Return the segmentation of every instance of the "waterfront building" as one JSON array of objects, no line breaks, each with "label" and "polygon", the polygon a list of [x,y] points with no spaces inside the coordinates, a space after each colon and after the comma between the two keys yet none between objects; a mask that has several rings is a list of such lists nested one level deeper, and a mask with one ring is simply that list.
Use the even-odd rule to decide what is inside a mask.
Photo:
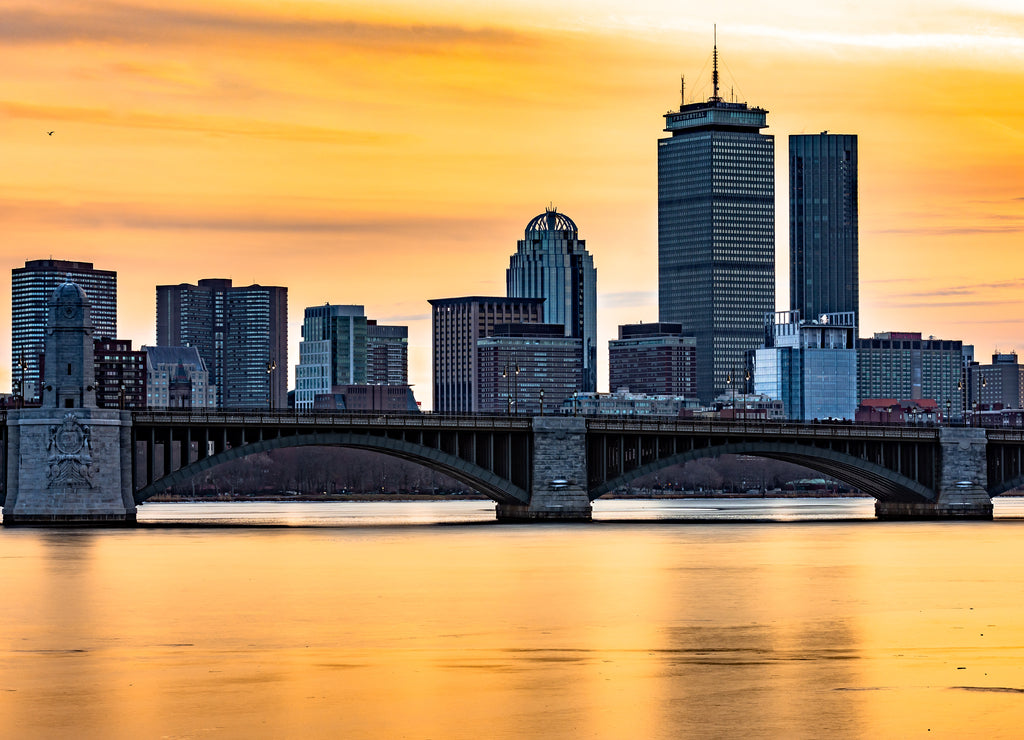
[{"label": "waterfront building", "polygon": [[970,367],[971,380],[970,387],[972,394],[969,399],[969,408],[972,412],[984,410],[1003,409],[1024,409],[1024,366],[1018,362],[1017,352],[993,353],[991,365],[974,365]]},{"label": "waterfront building", "polygon": [[855,415],[855,422],[864,424],[921,425],[936,425],[945,421],[938,403],[933,399],[862,399]]},{"label": "waterfront building", "polygon": [[760,133],[767,125],[767,110],[725,100],[719,94],[717,45],[714,52],[713,95],[704,102],[686,103],[665,114],[665,131],[671,135],[658,141],[658,207],[659,321],[681,323],[683,335],[696,337],[697,396],[706,404],[725,391],[730,374],[745,363],[745,353],[762,345],[764,315],[775,310],[774,136]]},{"label": "waterfront building", "polygon": [[681,324],[668,322],[657,323],[620,325],[618,329],[618,340],[609,340],[609,388],[614,391],[624,388],[639,394],[674,396],[697,398],[696,373],[696,338],[683,335]]},{"label": "waterfront building", "polygon": [[543,298],[543,323],[563,325],[565,336],[580,338],[583,343],[583,360],[582,382],[579,390],[596,391],[597,315],[596,268],[583,240],[579,239],[577,226],[571,218],[551,207],[528,223],[523,240],[518,241],[517,252],[511,256],[506,276],[508,298]]},{"label": "waterfront building", "polygon": [[146,405],[153,409],[200,409],[211,410],[217,407],[216,386],[209,381],[209,373],[196,347],[143,346],[146,356],[146,372],[147,386]]},{"label": "waterfront building", "polygon": [[[920,332],[878,332],[871,338],[857,338],[857,400],[882,398],[918,400],[930,398],[938,402],[945,418],[954,421],[964,420],[964,401],[972,397],[966,386],[965,367],[965,347],[960,340],[942,340],[931,337],[924,339]],[[972,355],[974,349],[968,346]]]},{"label": "waterfront building", "polygon": [[261,285],[233,286],[231,279],[200,279],[197,285],[187,284],[157,286],[157,345],[170,347],[191,346],[198,350],[216,388],[218,408],[234,409],[285,408],[287,401],[287,287]]},{"label": "waterfront building", "polygon": [[410,386],[406,384],[361,384],[333,386],[329,393],[319,393],[315,396],[312,408],[316,410],[346,411],[354,412],[419,413],[420,409]]},{"label": "waterfront building", "polygon": [[826,313],[813,320],[802,320],[798,311],[770,313],[765,320],[765,345],[754,353],[754,392],[782,401],[786,418],[794,420],[853,419],[857,406],[857,355],[855,347],[855,320],[852,312]]},{"label": "waterfront building", "polygon": [[543,298],[516,298],[469,296],[429,300],[432,310],[433,385],[433,411],[440,413],[473,413],[479,411],[479,375],[478,340],[490,335],[498,324],[525,323],[538,324],[543,322]]},{"label": "waterfront building", "polygon": [[12,362],[14,394],[31,402],[40,400],[41,356],[43,352],[47,318],[47,303],[57,287],[70,280],[84,290],[91,305],[91,318],[95,336],[117,337],[117,275],[115,271],[94,269],[92,262],[46,259],[26,261],[24,267],[12,269]]},{"label": "waterfront building", "polygon": [[147,361],[144,349],[132,350],[132,340],[113,339],[108,337],[99,337],[94,339],[94,366],[96,393],[96,403],[99,408],[118,409],[145,409],[147,405]]},{"label": "waterfront building", "polygon": [[583,339],[566,336],[562,324],[539,324],[509,323],[495,326],[489,335],[477,340],[479,370],[478,387],[478,409],[481,413],[500,414],[525,414],[532,415],[550,412],[559,407],[565,399],[579,392],[582,372]]},{"label": "waterfront building", "polygon": [[621,389],[608,393],[577,393],[563,401],[559,410],[563,414],[635,416],[662,416],[677,417],[692,414],[699,409],[696,400],[691,396],[636,393]]},{"label": "waterfront building", "polygon": [[813,318],[827,312],[853,312],[856,321],[859,317],[858,256],[858,141],[856,135],[840,135],[824,132],[813,135],[790,135],[789,140],[790,245],[790,306],[806,318]]}]

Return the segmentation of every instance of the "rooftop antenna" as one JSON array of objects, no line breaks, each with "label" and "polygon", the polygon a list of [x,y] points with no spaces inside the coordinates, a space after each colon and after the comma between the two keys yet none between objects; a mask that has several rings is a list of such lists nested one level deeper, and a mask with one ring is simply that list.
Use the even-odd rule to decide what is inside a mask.
[{"label": "rooftop antenna", "polygon": [[711,99],[712,102],[721,102],[721,99],[719,95],[719,77],[718,64],[717,41],[717,24],[714,24],[714,36],[713,59],[713,95]]},{"label": "rooftop antenna", "polygon": [[681,110],[683,105],[685,107],[685,75],[681,75]]}]

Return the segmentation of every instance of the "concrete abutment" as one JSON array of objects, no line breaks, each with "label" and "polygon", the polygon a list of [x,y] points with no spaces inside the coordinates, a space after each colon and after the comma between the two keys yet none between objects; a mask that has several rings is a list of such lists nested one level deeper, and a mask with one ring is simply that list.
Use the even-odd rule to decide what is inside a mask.
[{"label": "concrete abutment", "polygon": [[548,521],[590,521],[592,517],[592,505],[587,492],[586,418],[573,416],[542,416],[533,418],[533,451],[530,499],[528,504],[497,504],[497,520],[509,522]]},{"label": "concrete abutment", "polygon": [[876,517],[881,520],[913,520],[958,519],[989,520],[993,519],[993,503],[985,488],[988,480],[986,430],[981,428],[940,428],[941,452],[935,501],[924,502],[877,501],[875,507]]}]

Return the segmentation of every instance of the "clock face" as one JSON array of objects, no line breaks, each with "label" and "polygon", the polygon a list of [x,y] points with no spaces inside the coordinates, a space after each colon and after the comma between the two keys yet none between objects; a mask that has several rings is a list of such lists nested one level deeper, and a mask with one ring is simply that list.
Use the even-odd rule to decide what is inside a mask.
[{"label": "clock face", "polygon": [[61,314],[66,318],[74,318],[76,314],[76,307],[72,305],[64,305],[61,310]]}]

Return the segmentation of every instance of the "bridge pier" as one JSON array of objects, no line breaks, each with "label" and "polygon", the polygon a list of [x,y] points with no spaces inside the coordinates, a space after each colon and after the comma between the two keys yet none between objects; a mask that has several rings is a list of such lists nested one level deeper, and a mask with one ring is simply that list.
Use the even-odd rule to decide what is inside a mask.
[{"label": "bridge pier", "polygon": [[969,519],[989,520],[993,519],[993,503],[985,488],[988,480],[986,447],[987,443],[986,430],[981,428],[940,428],[940,450],[939,476],[936,499],[931,502],[876,501],[875,511],[877,519],[888,520]]},{"label": "bridge pier", "polygon": [[533,418],[533,431],[534,435],[530,500],[528,504],[498,504],[496,512],[499,521],[516,522],[545,520],[556,521],[590,521],[592,517],[592,505],[587,492],[586,437],[586,418],[573,416],[542,416]]}]

